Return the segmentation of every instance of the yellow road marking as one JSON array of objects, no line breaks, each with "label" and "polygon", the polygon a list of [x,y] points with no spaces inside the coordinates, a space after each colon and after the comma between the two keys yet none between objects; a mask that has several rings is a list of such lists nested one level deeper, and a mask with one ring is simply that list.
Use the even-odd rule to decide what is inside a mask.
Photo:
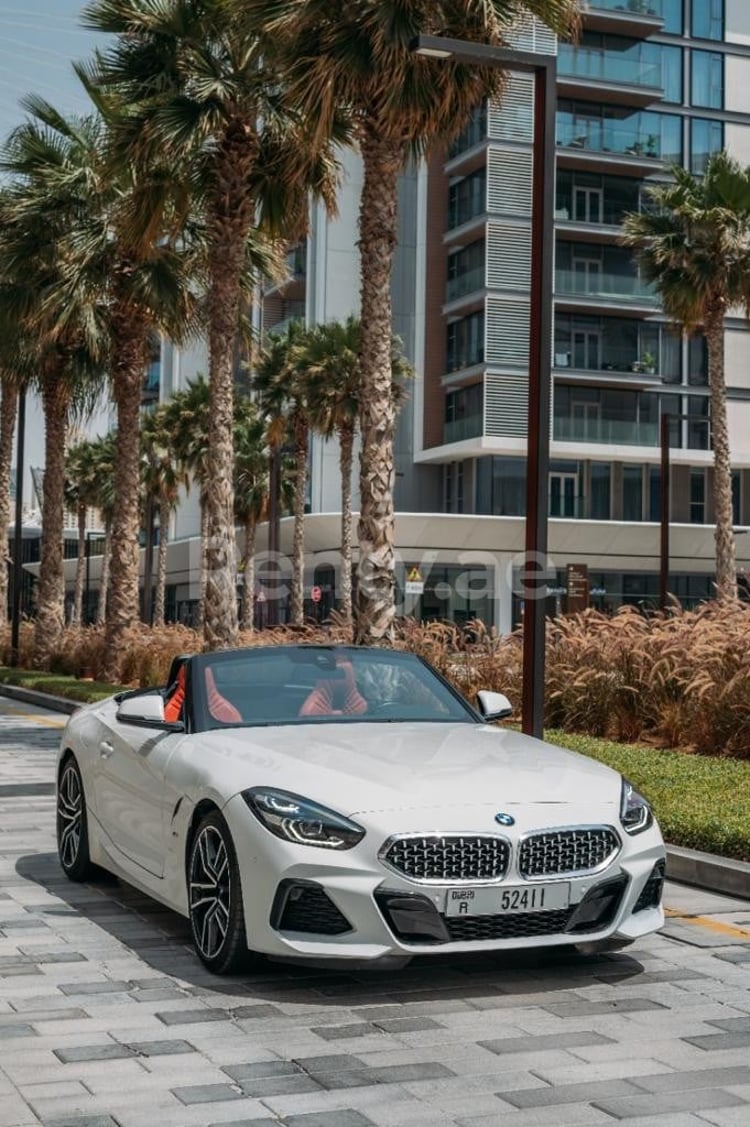
[{"label": "yellow road marking", "polygon": [[750,931],[701,916],[695,916],[687,915],[677,910],[665,908],[665,916],[675,919],[681,922],[698,925],[719,934],[750,941]]}]

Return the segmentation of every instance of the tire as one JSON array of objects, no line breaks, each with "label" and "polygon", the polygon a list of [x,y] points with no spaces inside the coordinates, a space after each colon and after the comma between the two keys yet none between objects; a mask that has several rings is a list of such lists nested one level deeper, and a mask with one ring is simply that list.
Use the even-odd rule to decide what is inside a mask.
[{"label": "tire", "polygon": [[197,955],[208,969],[218,975],[237,973],[252,959],[247,947],[239,870],[232,839],[225,821],[218,811],[213,811],[200,820],[191,848],[187,869],[188,903],[193,941]]},{"label": "tire", "polygon": [[85,797],[80,770],[75,759],[71,754],[63,763],[57,787],[57,809],[56,822],[58,855],[63,871],[71,881],[84,882],[95,878],[99,871],[90,858]]}]

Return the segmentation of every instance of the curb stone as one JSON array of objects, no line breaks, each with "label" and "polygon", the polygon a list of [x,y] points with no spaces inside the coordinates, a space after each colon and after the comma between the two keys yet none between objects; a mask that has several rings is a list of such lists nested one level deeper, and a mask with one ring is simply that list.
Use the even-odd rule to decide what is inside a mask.
[{"label": "curb stone", "polygon": [[[750,863],[667,844],[667,860],[666,875],[668,879],[681,883],[739,898],[750,899]],[[70,715],[80,707],[82,702],[77,702],[35,690],[0,683],[0,694],[14,700]]]}]

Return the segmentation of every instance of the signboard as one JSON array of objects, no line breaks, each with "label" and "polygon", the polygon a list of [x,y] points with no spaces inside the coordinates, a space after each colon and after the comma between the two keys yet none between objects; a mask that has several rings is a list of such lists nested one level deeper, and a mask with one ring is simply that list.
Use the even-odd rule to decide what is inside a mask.
[{"label": "signboard", "polygon": [[571,614],[580,612],[588,608],[590,603],[590,588],[588,566],[584,564],[568,564],[566,569],[567,579],[567,613]]},{"label": "signboard", "polygon": [[424,582],[423,577],[418,567],[414,566],[407,569],[405,588],[405,593],[408,595],[421,596],[424,591]]},{"label": "signboard", "polygon": [[321,600],[322,596],[322,592],[321,587],[316,585],[312,587],[311,592],[311,598],[312,602],[318,604]]}]

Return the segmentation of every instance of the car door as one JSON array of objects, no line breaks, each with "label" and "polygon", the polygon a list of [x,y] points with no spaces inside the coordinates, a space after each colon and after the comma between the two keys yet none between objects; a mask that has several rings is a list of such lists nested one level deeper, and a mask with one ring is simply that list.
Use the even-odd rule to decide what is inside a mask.
[{"label": "car door", "polygon": [[118,720],[115,702],[102,718],[99,745],[95,750],[96,770],[95,782],[97,814],[104,830],[119,852],[132,862],[156,876],[164,876],[165,834],[171,812],[164,810],[165,794],[165,771],[172,754],[184,737],[182,733],[172,733]]}]

